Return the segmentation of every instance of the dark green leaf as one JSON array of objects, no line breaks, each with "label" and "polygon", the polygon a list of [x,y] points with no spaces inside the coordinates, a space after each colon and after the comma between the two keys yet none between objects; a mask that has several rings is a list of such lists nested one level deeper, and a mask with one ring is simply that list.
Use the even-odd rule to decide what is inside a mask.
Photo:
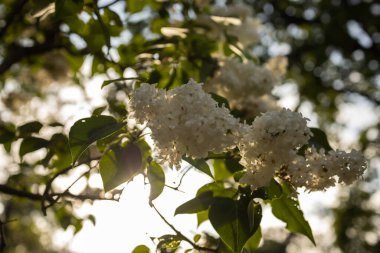
[{"label": "dark green leaf", "polygon": [[91,222],[95,227],[96,223],[96,219],[94,215],[89,215],[88,214],[87,219],[91,221]]},{"label": "dark green leaf", "polygon": [[237,201],[233,200],[229,198],[215,198],[215,199],[209,210],[209,218],[211,223],[214,228],[218,233],[223,241],[231,248],[233,252],[240,253],[243,247],[247,241],[256,231],[251,231],[249,224],[249,220],[247,212],[247,206]]},{"label": "dark green leaf", "polygon": [[251,200],[248,205],[247,211],[248,215],[249,225],[251,231],[255,231],[257,230],[262,218],[262,210],[261,205]]},{"label": "dark green leaf", "polygon": [[22,142],[20,146],[19,153],[20,158],[21,158],[26,154],[48,146],[49,142],[46,140],[41,138],[33,137],[26,137]]},{"label": "dark green leaf", "polygon": [[51,139],[49,145],[49,149],[53,154],[53,156],[50,165],[52,165],[50,166],[59,170],[67,167],[72,163],[72,159],[70,151],[69,141],[67,137],[68,136],[66,136],[62,134],[54,134]]},{"label": "dark green leaf", "polygon": [[109,80],[104,81],[101,87],[101,88],[105,88],[103,87],[107,86],[112,83],[117,82],[129,80],[138,80],[140,79],[136,77],[132,77],[130,78],[120,78]]},{"label": "dark green leaf", "polygon": [[56,17],[60,19],[63,18],[73,16],[79,13],[83,8],[83,0],[55,0],[55,11]]},{"label": "dark green leaf", "polygon": [[155,162],[151,162],[148,168],[147,175],[148,178],[150,183],[150,194],[149,201],[151,202],[161,194],[164,188],[165,184],[165,175],[163,170],[161,166]]},{"label": "dark green leaf", "polygon": [[109,191],[123,183],[130,180],[138,173],[142,172],[142,154],[140,148],[135,143],[130,143],[125,146],[115,145],[112,146],[109,151],[104,154],[101,159],[99,165],[104,188],[105,191]]},{"label": "dark green leaf", "polygon": [[304,218],[303,213],[299,207],[299,203],[295,200],[290,197],[286,196],[282,196],[281,198],[275,199],[270,202],[272,207],[272,212],[274,216],[283,221],[287,224],[286,228],[291,232],[300,233],[306,236],[315,244],[314,238],[309,224]]},{"label": "dark green leaf", "polygon": [[269,185],[266,187],[265,188],[267,194],[267,198],[270,199],[280,198],[282,195],[283,191],[281,186],[276,180],[272,179]]},{"label": "dark green leaf", "polygon": [[217,102],[219,107],[223,107],[223,106],[229,109],[230,109],[229,104],[227,99],[214,93],[210,93],[211,97]]},{"label": "dark green leaf", "polygon": [[211,191],[207,191],[200,194],[194,198],[186,202],[178,207],[175,211],[175,215],[180,214],[189,214],[198,213],[207,210],[212,203],[213,201],[213,194]]},{"label": "dark green leaf", "polygon": [[0,121],[0,143],[3,144],[11,141],[15,139],[16,135],[15,134],[15,127],[11,124],[5,123],[1,123]]},{"label": "dark green leaf", "polygon": [[42,127],[43,125],[38,121],[32,121],[18,127],[18,132],[21,137],[29,136],[30,134],[34,133],[38,133]]},{"label": "dark green leaf", "polygon": [[98,107],[93,110],[92,114],[93,116],[96,115],[101,115],[107,108],[107,106],[100,106],[102,107]]},{"label": "dark green leaf", "polygon": [[132,253],[150,253],[150,250],[147,246],[143,245],[139,245],[133,249]]},{"label": "dark green leaf", "polygon": [[326,135],[323,131],[317,128],[310,128],[313,135],[309,140],[309,142],[308,142],[310,146],[313,146],[318,150],[322,148],[327,152],[331,150],[332,150],[332,148],[329,143]]},{"label": "dark green leaf", "polygon": [[208,165],[204,159],[193,159],[189,157],[184,157],[183,160],[184,160],[190,164],[194,167],[203,172],[211,177],[213,177],[213,176],[210,169]]},{"label": "dark green leaf", "polygon": [[69,137],[70,149],[72,157],[72,163],[74,164],[82,153],[87,149],[89,145],[95,141],[103,138],[122,128],[125,125],[117,122],[114,118],[110,116],[100,115],[96,115],[89,118],[84,118],[74,123],[70,130]]}]

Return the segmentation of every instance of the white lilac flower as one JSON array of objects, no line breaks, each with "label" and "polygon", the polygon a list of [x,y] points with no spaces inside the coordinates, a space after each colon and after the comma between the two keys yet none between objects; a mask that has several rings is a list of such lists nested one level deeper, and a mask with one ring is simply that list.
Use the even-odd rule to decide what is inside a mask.
[{"label": "white lilac flower", "polygon": [[274,99],[270,95],[274,86],[280,83],[280,79],[270,71],[264,67],[258,66],[251,62],[246,63],[242,63],[234,59],[224,61],[224,64],[213,78],[208,82],[207,87],[208,90],[216,93],[221,96],[226,98],[229,102],[231,107],[241,110],[248,111],[252,116],[256,116],[265,111],[260,111],[266,109],[277,110]]},{"label": "white lilac flower", "polygon": [[255,188],[267,185],[273,176],[277,175],[284,180],[289,180],[295,187],[303,187],[310,191],[324,190],[330,187],[334,186],[338,183],[351,184],[363,174],[366,168],[366,161],[363,155],[359,152],[354,150],[349,153],[338,150],[331,150],[326,154],[322,148],[319,152],[313,147],[306,149],[304,156],[298,155],[299,148],[307,143],[312,133],[306,124],[306,118],[303,118],[301,114],[284,109],[280,112],[270,112],[256,118],[251,126],[245,126],[239,146],[240,152],[242,156],[241,163],[246,167],[247,171],[245,175],[241,178],[240,182],[250,184]]},{"label": "white lilac flower", "polygon": [[[265,113],[261,116],[257,117],[251,126],[246,126],[239,143],[239,149],[242,157],[241,162],[247,169],[248,173],[253,174],[257,174],[262,177],[261,184],[266,185],[274,175],[275,170],[279,170],[284,164],[288,164],[298,148],[307,143],[311,135],[311,131],[307,126],[307,119],[302,117],[300,113],[295,112],[285,109],[279,112],[271,112]],[[257,185],[251,184],[257,187]]]},{"label": "white lilac flower", "polygon": [[[191,80],[189,83],[168,91],[157,89],[153,86],[147,89],[147,85],[143,85],[135,91],[131,103],[131,108],[135,117],[139,123],[146,123],[152,132],[152,137],[156,146],[159,158],[173,166],[179,167],[182,156],[185,155],[195,158],[203,158],[207,156],[209,152],[223,152],[226,148],[230,148],[236,146],[236,136],[234,135],[239,127],[239,121],[230,114],[228,109],[223,107],[219,107],[216,101],[212,99],[211,95],[204,92],[201,85]],[[156,89],[155,93],[152,89]]]},{"label": "white lilac flower", "polygon": [[353,150],[349,153],[338,150],[330,150],[327,154],[322,150],[318,152],[315,148],[311,148],[306,151],[305,157],[300,157],[297,159],[302,160],[301,164],[294,163],[286,170],[290,177],[290,181],[297,187],[304,187],[310,191],[324,190],[330,187],[334,186],[338,183],[351,184],[359,178],[364,172],[366,168],[366,161],[364,157],[360,152]]}]

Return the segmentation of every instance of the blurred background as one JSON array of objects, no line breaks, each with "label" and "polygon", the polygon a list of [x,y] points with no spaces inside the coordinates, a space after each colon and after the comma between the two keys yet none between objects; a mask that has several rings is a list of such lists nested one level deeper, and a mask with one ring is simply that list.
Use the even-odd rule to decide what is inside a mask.
[{"label": "blurred background", "polygon": [[[205,47],[200,38],[193,36],[185,46],[187,61],[193,64],[183,76],[173,75],[173,64],[163,61],[159,64],[150,64],[156,60],[153,46],[157,46],[162,36],[160,28],[195,18],[212,4],[244,2],[261,23],[262,31],[259,42],[248,49],[260,60],[281,54],[288,58],[288,71],[283,85],[273,92],[279,99],[280,104],[300,112],[311,120],[310,124],[325,130],[334,149],[357,149],[362,151],[368,159],[369,168],[363,180],[350,187],[340,187],[321,193],[302,193],[300,198],[301,206],[314,231],[318,246],[314,247],[307,239],[288,232],[270,218],[264,220],[263,241],[257,252],[380,252],[380,192],[379,188],[380,150],[380,3],[374,0],[244,1],[210,1],[204,0],[168,1],[66,1],[66,7],[55,13],[54,5],[65,1],[33,0],[2,0],[0,6],[0,141],[4,144],[0,151],[0,193],[0,230],[0,250],[6,242],[5,252],[97,252],[95,248],[117,252],[127,252],[140,243],[149,244],[149,236],[164,224],[147,217],[149,223],[132,225],[135,215],[154,216],[147,202],[140,202],[147,196],[143,179],[137,178],[126,187],[120,203],[96,203],[91,206],[92,201],[72,201],[56,206],[45,218],[42,214],[40,203],[9,192],[5,185],[17,187],[34,192],[41,192],[50,172],[44,165],[48,162],[46,150],[33,147],[33,154],[18,154],[19,142],[10,142],[7,133],[16,126],[36,120],[44,125],[42,135],[50,137],[60,132],[66,132],[77,119],[105,111],[123,118],[127,113],[127,93],[125,83],[120,81],[101,90],[102,81],[137,75],[146,77],[151,83],[164,80],[175,84],[192,75],[200,59],[204,73],[197,73],[198,81],[206,81],[207,74],[213,72],[215,63],[208,51],[196,51],[197,47]],[[191,198],[193,177],[201,183],[207,182],[194,172],[193,176],[186,176],[182,188],[186,193],[168,193],[159,199],[157,205],[163,208],[167,217],[172,216],[174,207]],[[98,173],[93,172],[72,190],[79,193],[99,190],[102,186]],[[66,187],[75,175],[70,174],[58,181],[56,187]],[[175,217],[182,228],[195,222]],[[128,190],[140,193],[139,197],[128,196]],[[174,174],[170,180],[178,184],[179,176]],[[110,218],[112,210],[119,214],[118,218]],[[207,240],[212,244],[214,240],[212,232]],[[127,220],[115,225],[125,214]],[[144,59],[148,47],[151,58]],[[138,232],[147,238],[132,236]],[[107,234],[115,240],[108,241]]]}]

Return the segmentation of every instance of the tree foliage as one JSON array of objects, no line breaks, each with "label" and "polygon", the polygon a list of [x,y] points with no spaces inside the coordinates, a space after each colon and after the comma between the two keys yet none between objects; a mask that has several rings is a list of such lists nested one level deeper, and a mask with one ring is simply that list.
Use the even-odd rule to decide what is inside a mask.
[{"label": "tree foliage", "polygon": [[[217,1],[151,1],[45,0],[41,1],[5,0],[0,5],[0,77],[2,108],[0,123],[0,140],[9,166],[1,179],[0,190],[4,210],[0,221],[1,237],[14,237],[13,223],[6,221],[29,215],[13,206],[24,207],[44,215],[53,214],[57,226],[66,229],[71,226],[77,234],[82,228],[85,219],[75,216],[74,207],[78,203],[106,200],[118,201],[121,193],[118,186],[133,179],[137,175],[143,175],[150,188],[149,204],[175,233],[154,238],[158,252],[174,252],[178,250],[209,252],[254,252],[259,245],[262,235],[260,226],[263,206],[270,205],[274,216],[285,222],[288,231],[302,234],[315,244],[313,233],[300,208],[297,196],[297,188],[285,162],[272,175],[269,183],[257,186],[248,184],[243,179],[251,169],[243,159],[243,144],[201,157],[184,154],[181,159],[213,181],[201,187],[194,198],[177,207],[175,215],[196,214],[200,223],[208,219],[220,237],[215,244],[207,233],[189,239],[165,219],[153,203],[167,186],[165,176],[170,165],[157,158],[157,146],[145,137],[148,133],[129,104],[144,83],[155,84],[156,92],[166,92],[167,97],[176,96],[175,90],[192,80],[204,84],[206,100],[211,98],[220,110],[227,110],[241,124],[252,126],[263,113],[270,110],[271,103],[261,107],[265,95],[276,104],[279,98],[271,93],[270,80],[263,78],[259,84],[269,92],[257,95],[258,100],[253,103],[261,111],[251,112],[252,104],[240,106],[245,93],[228,94],[229,87],[219,90],[209,86],[211,82],[220,83],[229,78],[228,64],[246,66],[250,63],[253,69],[274,64],[273,81],[296,84],[298,100],[295,111],[310,103],[317,114],[319,127],[332,130],[330,134],[339,134],[332,127],[342,104],[363,101],[378,109],[380,99],[379,82],[380,29],[375,21],[379,14],[379,5],[371,1],[237,1],[226,1],[227,7],[216,8]],[[100,77],[104,80],[101,87],[105,92],[106,105],[97,107],[91,105],[87,116],[67,124],[60,115],[59,91],[73,84],[85,91],[87,78]],[[324,129],[310,128],[310,138],[300,146],[290,148],[294,155],[306,160],[311,149],[323,155],[333,151]],[[359,130],[360,142],[356,145],[372,160],[379,152],[379,118]],[[343,208],[334,210],[339,215],[335,224],[338,246],[344,250],[345,230],[349,224],[343,221],[351,213]],[[56,99],[56,112],[45,118],[38,115],[45,108],[38,108],[25,120],[25,108],[32,108],[36,97],[49,108],[50,98]],[[65,175],[71,175],[84,168],[84,172],[67,187],[57,185],[57,179]],[[103,189],[91,188],[88,179],[95,174],[101,174]],[[72,193],[71,188],[83,177],[87,184],[79,194]],[[150,252],[146,246],[139,245],[132,252]],[[286,132],[270,132],[269,128],[265,133],[275,138]],[[0,240],[0,251],[13,252]],[[285,55],[289,62],[287,73],[283,73],[284,59]],[[267,154],[260,155],[255,158],[263,163]],[[155,142],[154,129],[160,125],[150,126]],[[195,121],[200,120],[196,112],[192,116]],[[22,220],[19,229],[30,221]],[[231,129],[225,135],[235,134]],[[343,129],[343,122],[336,128]],[[279,153],[269,157],[281,157]],[[17,243],[12,239],[8,244]]]}]

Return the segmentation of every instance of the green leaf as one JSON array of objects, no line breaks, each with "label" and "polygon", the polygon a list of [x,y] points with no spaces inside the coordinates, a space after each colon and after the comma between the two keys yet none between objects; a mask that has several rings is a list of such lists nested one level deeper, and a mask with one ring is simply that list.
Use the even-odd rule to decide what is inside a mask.
[{"label": "green leaf", "polygon": [[132,253],[150,253],[150,250],[147,246],[143,245],[139,245],[133,249]]},{"label": "green leaf", "polygon": [[209,210],[209,218],[211,223],[214,228],[218,233],[223,241],[231,248],[234,253],[240,253],[243,247],[248,240],[256,231],[250,229],[248,214],[247,213],[247,206],[243,204],[243,202],[236,201],[229,198],[215,198],[214,202],[211,206]]},{"label": "green leaf", "polygon": [[155,162],[151,162],[148,168],[147,175],[148,178],[150,183],[150,194],[149,201],[151,202],[161,194],[164,188],[165,184],[165,175],[163,170],[161,166]]},{"label": "green leaf", "polygon": [[139,78],[137,77],[131,77],[129,78],[120,78],[109,80],[104,81],[101,87],[101,88],[105,88],[103,87],[107,86],[112,83],[121,81],[132,80],[139,80]]},{"label": "green leaf", "polygon": [[280,198],[282,196],[283,192],[281,185],[274,179],[272,179],[269,185],[265,187],[266,193],[268,199],[273,199]]},{"label": "green leaf", "polygon": [[139,12],[143,10],[144,6],[148,3],[145,3],[148,1],[134,0],[127,0],[127,11],[133,13]]},{"label": "green leaf", "polygon": [[117,122],[114,118],[110,116],[100,115],[94,115],[94,116],[76,121],[70,130],[69,137],[70,149],[72,157],[72,163],[74,164],[83,152],[87,149],[89,145],[95,141],[103,138],[122,128],[125,125]]},{"label": "green leaf", "polygon": [[107,106],[100,106],[102,107],[98,107],[93,110],[92,115],[92,116],[97,115],[101,115],[107,108]]},{"label": "green leaf", "polygon": [[32,121],[18,127],[18,129],[17,129],[20,136],[23,137],[28,136],[33,133],[38,133],[42,127],[43,125],[38,121]]},{"label": "green leaf", "polygon": [[213,178],[213,176],[210,169],[208,165],[204,159],[193,159],[189,157],[184,157],[183,160],[187,162],[194,167],[208,175]]},{"label": "green leaf", "polygon": [[234,158],[228,158],[224,159],[215,159],[213,162],[214,174],[215,180],[220,181],[222,181],[232,176],[239,171],[241,171],[244,167],[240,164],[238,160]]},{"label": "green leaf", "polygon": [[213,99],[217,102],[219,107],[223,107],[223,106],[229,109],[230,109],[230,107],[227,99],[223,97],[211,92],[210,94]]},{"label": "green leaf", "polygon": [[302,234],[308,237],[313,243],[315,245],[314,237],[313,236],[312,231],[309,224],[305,219],[302,211],[299,207],[299,203],[295,200],[290,197],[286,196],[280,197],[282,198],[274,199],[270,202],[272,207],[272,212],[274,216],[286,223],[286,227],[289,231]]},{"label": "green leaf", "polygon": [[82,11],[83,7],[83,0],[55,0],[55,13],[56,17],[60,19],[63,18],[73,16],[77,14]]},{"label": "green leaf", "polygon": [[198,213],[207,210],[212,203],[214,199],[213,197],[213,193],[210,191],[205,191],[207,192],[203,192],[194,198],[186,202],[178,207],[175,211],[175,215],[180,214],[189,214]]},{"label": "green leaf", "polygon": [[158,238],[159,242],[157,245],[157,252],[167,253],[172,252],[176,252],[183,238],[177,235],[173,235],[167,234],[168,235],[164,235]]},{"label": "green leaf", "polygon": [[21,158],[26,154],[48,146],[49,142],[49,141],[46,140],[41,138],[33,137],[26,137],[22,142],[20,146],[19,153],[20,158]]},{"label": "green leaf", "polygon": [[203,211],[199,212],[197,214],[197,225],[198,227],[204,222],[208,220],[208,210]]},{"label": "green leaf", "polygon": [[201,235],[200,234],[196,234],[193,238],[194,242],[196,243],[201,239]]},{"label": "green leaf", "polygon": [[262,218],[262,209],[261,205],[251,200],[248,205],[247,211],[248,215],[249,225],[251,231],[256,231],[258,228]]},{"label": "green leaf", "polygon": [[224,182],[212,182],[202,186],[197,192],[197,196],[201,194],[202,193],[210,191],[213,195],[213,197],[224,197],[231,198],[236,195],[237,191],[235,188],[229,187],[231,188],[226,188],[224,184]]},{"label": "green leaf", "polygon": [[327,152],[331,150],[332,150],[332,148],[329,143],[326,135],[323,131],[317,128],[310,128],[310,129],[313,134],[313,135],[309,140],[308,144],[311,146],[313,146],[318,150],[322,148]]},{"label": "green leaf", "polygon": [[245,253],[254,253],[255,251],[258,247],[261,241],[262,235],[260,226],[256,231],[248,240],[245,244],[242,252]]},{"label": "green leaf", "polygon": [[103,183],[104,189],[106,192],[111,190],[123,183],[130,180],[138,173],[142,172],[142,154],[140,148],[135,143],[130,143],[125,146],[115,145],[111,146],[110,150],[103,155],[101,159],[99,164],[100,172]]},{"label": "green leaf", "polygon": [[16,138],[15,132],[15,128],[14,125],[7,123],[1,123],[0,121],[0,143],[3,144],[12,141]]},{"label": "green leaf", "polygon": [[49,146],[49,150],[54,154],[50,163],[51,167],[56,168],[59,170],[67,167],[72,163],[72,159],[70,151],[69,141],[66,135],[64,135],[59,133],[53,135],[50,140]]}]

